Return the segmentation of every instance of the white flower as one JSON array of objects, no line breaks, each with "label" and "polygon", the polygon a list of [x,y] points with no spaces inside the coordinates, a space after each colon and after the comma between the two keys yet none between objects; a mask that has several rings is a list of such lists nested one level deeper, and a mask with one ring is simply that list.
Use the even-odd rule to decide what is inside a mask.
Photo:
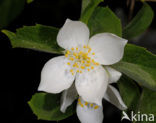
[{"label": "white flower", "polygon": [[[127,40],[121,38],[113,34],[109,33],[101,33],[95,35],[89,39],[89,30],[87,26],[83,23],[79,21],[72,21],[67,19],[64,25],[60,30],[57,36],[57,42],[59,46],[65,49],[65,56],[60,56],[53,58],[46,63],[42,70],[41,75],[41,81],[38,90],[43,91],[50,93],[59,93],[64,90],[62,98],[63,101],[61,106],[61,110],[64,111],[77,97],[77,92],[80,97],[78,103],[77,110],[77,114],[79,118],[82,123],[101,123],[103,118],[102,107],[102,99],[104,98],[120,108],[121,109],[125,109],[126,107],[123,102],[117,90],[113,86],[109,85],[110,83],[117,82],[121,75],[121,73],[108,66],[118,62],[123,58],[124,48],[127,42]],[[73,84],[74,80],[76,82]]]},{"label": "white flower", "polygon": [[[77,115],[81,123],[102,123],[103,119],[103,109],[102,105],[98,105],[94,103],[89,103],[85,101],[80,97],[79,97],[77,105],[77,110],[76,108]],[[117,89],[116,90],[113,86],[109,85],[105,94],[103,98],[114,105],[121,110],[123,110],[127,109],[127,107],[122,100],[122,99]],[[59,109],[63,112],[65,112],[68,107],[69,106],[73,103],[76,98],[77,100],[78,95],[75,87],[74,84],[67,90],[63,91],[61,101],[61,109]],[[119,74],[122,75],[116,71],[115,70],[117,77]],[[109,78],[113,79],[112,77]]]}]

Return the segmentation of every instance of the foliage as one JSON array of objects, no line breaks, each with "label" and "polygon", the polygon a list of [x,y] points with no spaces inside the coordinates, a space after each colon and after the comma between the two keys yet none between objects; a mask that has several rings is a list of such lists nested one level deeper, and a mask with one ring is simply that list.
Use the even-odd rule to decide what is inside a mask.
[{"label": "foliage", "polygon": [[60,110],[60,95],[58,94],[52,95],[54,94],[42,93],[37,93],[33,95],[31,100],[28,103],[30,106],[34,113],[35,114],[37,115],[38,119],[47,120],[58,121],[66,118],[72,115],[75,111],[74,106],[72,105],[67,109],[66,113],[62,113]]},{"label": "foliage", "polygon": [[2,30],[2,32],[8,36],[10,40],[13,47],[29,48],[31,49],[38,50],[46,52],[55,53],[62,53],[63,49],[62,49],[57,45],[56,38],[58,31],[58,29],[57,28],[45,26],[37,24],[36,26],[24,26],[23,28],[17,29],[17,30],[16,34],[7,30]]},{"label": "foliage", "polygon": [[151,23],[154,15],[152,8],[146,3],[144,3],[143,6],[137,14],[129,24],[124,28],[123,33],[123,37],[127,39],[133,38],[134,37],[144,32],[148,27]]}]

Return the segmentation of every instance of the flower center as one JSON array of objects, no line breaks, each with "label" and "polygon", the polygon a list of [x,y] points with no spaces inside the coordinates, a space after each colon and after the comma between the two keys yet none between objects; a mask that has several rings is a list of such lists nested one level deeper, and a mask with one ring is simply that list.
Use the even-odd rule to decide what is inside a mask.
[{"label": "flower center", "polygon": [[67,63],[67,65],[71,65],[72,66],[72,70],[71,68],[70,71],[72,74],[73,76],[74,74],[74,72],[82,73],[82,69],[83,71],[84,69],[88,71],[92,70],[93,68],[94,70],[94,67],[99,65],[99,63],[94,61],[95,60],[90,57],[92,54],[94,57],[95,53],[93,52],[91,52],[91,48],[88,46],[84,45],[84,46],[80,48],[76,47],[77,48],[71,48],[70,52],[68,49],[66,52],[65,57],[66,57],[71,61]]},{"label": "flower center", "polygon": [[85,102],[84,104],[82,103],[80,97],[78,100],[78,104],[83,108],[85,106],[92,107],[90,108],[98,109],[100,107],[98,105],[91,103]]}]

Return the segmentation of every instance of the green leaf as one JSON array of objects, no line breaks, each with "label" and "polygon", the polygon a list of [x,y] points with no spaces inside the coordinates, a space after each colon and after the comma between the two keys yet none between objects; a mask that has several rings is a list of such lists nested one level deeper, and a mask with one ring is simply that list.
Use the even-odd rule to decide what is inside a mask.
[{"label": "green leaf", "polygon": [[23,9],[25,4],[25,0],[1,0],[0,3],[0,29],[4,27],[8,26],[8,24],[12,21],[20,14]]},{"label": "green leaf", "polygon": [[133,80],[124,75],[122,75],[122,76],[118,82],[117,85],[118,83],[119,90],[122,98],[124,102],[128,108],[126,111],[129,115],[130,113],[130,111],[135,111],[138,103],[139,101],[140,96],[140,92],[138,87]]},{"label": "green leaf", "polygon": [[81,16],[80,20],[87,24],[89,19],[92,14],[94,10],[100,2],[104,1],[102,0],[82,0],[82,7],[81,12]]},{"label": "green leaf", "polygon": [[88,25],[90,29],[91,35],[93,35],[97,33],[108,32],[113,33],[121,37],[122,36],[122,32],[121,23],[119,19],[108,7],[102,8],[103,7],[100,7],[96,8],[88,22]]},{"label": "green leaf", "polygon": [[[156,92],[150,90],[145,88],[144,87],[141,94],[138,87],[134,82],[134,81],[124,75],[124,76],[121,77],[118,83],[118,88],[119,86],[120,93],[125,104],[127,105],[128,109],[126,111],[130,118],[131,116],[131,111],[132,111],[136,114],[140,113],[139,114],[141,115],[142,114],[147,114],[149,118],[149,114],[154,114],[152,115],[156,116],[156,106],[155,108],[156,102]],[[146,119],[144,117],[143,121],[139,121],[142,123],[147,123]],[[137,118],[139,116],[136,116],[136,120]],[[133,122],[135,122],[134,120]],[[138,121],[136,122],[138,123]]]},{"label": "green leaf", "polygon": [[128,44],[127,46],[126,44],[123,60],[118,63],[113,65],[112,67],[113,67],[119,71],[123,73],[129,77],[133,79],[140,85],[148,88],[154,90],[156,90],[156,56],[149,52],[144,48],[130,44]]},{"label": "green leaf", "polygon": [[55,95],[46,93],[37,93],[33,95],[31,100],[28,103],[31,108],[33,112],[38,118],[39,119],[53,121],[57,121],[62,120],[70,116],[74,113],[75,113],[75,109],[73,105],[70,106],[66,111],[66,113],[62,113],[60,110],[60,95],[56,94]]},{"label": "green leaf", "polygon": [[58,29],[53,27],[45,26],[37,24],[36,26],[24,26],[24,27],[17,30],[16,34],[12,32],[6,30],[2,30],[2,32],[8,36],[10,40],[13,47],[13,48],[17,47],[24,48],[28,48],[36,50],[43,51],[51,53],[62,53],[63,49],[58,46],[56,41],[56,37],[58,32]]},{"label": "green leaf", "polygon": [[131,22],[124,28],[123,33],[123,37],[127,39],[133,38],[134,37],[142,33],[148,28],[152,21],[154,15],[153,11],[150,6],[146,3],[144,3],[143,6]]},{"label": "green leaf", "polygon": [[81,11],[82,14],[84,11],[91,1],[92,0],[82,0]]},{"label": "green leaf", "polygon": [[[156,118],[156,92],[152,91],[148,89],[146,89],[144,88],[142,92],[142,94],[140,98],[140,101],[138,105],[138,109],[137,109],[140,114],[147,114],[148,116],[148,121],[150,116],[151,117],[149,114],[153,114],[155,118],[154,119]],[[146,119],[144,117],[144,121],[141,121],[141,123],[147,123]],[[156,123],[156,121],[152,122],[155,123]]]}]

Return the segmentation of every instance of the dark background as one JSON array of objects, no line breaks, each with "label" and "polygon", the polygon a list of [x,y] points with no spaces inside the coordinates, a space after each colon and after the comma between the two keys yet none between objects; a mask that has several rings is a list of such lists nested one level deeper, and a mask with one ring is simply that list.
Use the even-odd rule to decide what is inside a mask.
[{"label": "dark background", "polygon": [[[0,98],[0,113],[1,111],[0,119],[1,123],[11,122],[12,123],[24,123],[28,122],[39,123],[51,123],[47,121],[37,120],[37,118],[32,112],[27,103],[31,98],[31,97],[37,90],[40,80],[40,73],[43,66],[48,60],[56,55],[25,49],[15,48],[17,49],[12,49],[9,39],[4,35],[0,32],[1,52],[1,73]],[[26,4],[21,14],[8,26],[9,27],[4,28],[15,32],[16,29],[25,25],[35,25],[36,23],[60,28],[64,23],[67,17],[73,20],[78,20],[80,16],[81,4],[81,0],[36,0],[30,4]],[[130,42],[146,47],[149,50],[156,53],[156,43],[155,39],[156,31],[156,26],[154,23],[155,19],[152,24],[145,34],[141,35],[140,37],[136,38]],[[108,6],[118,15],[122,18],[123,22],[127,22],[127,16],[125,16],[129,14],[129,9],[126,4],[126,0],[104,0],[106,1],[99,6]],[[120,122],[121,112],[115,107],[109,103],[105,102],[104,107],[104,123],[113,122]],[[58,121],[61,123],[67,122],[76,123],[80,123],[75,113],[74,115],[62,121]],[[136,7],[135,5],[133,17],[140,8],[142,4],[140,2],[136,2]],[[149,3],[153,9],[156,8],[156,3]],[[122,121],[126,123],[128,121]]]}]

